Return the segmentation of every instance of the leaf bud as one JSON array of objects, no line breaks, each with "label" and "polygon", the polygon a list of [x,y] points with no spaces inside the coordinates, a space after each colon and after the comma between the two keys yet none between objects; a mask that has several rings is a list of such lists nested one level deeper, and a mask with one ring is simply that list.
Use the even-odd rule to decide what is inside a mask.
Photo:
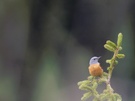
[{"label": "leaf bud", "polygon": [[104,48],[112,52],[116,51],[115,50],[113,47],[107,44],[106,45],[105,43]]},{"label": "leaf bud", "polygon": [[120,34],[119,32],[117,42],[117,46],[120,47],[122,43],[123,36],[121,32]]}]

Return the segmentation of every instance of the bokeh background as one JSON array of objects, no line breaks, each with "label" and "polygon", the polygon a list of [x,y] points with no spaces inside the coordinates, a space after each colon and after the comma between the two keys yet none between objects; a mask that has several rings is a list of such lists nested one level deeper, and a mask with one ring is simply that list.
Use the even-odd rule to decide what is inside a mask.
[{"label": "bokeh background", "polygon": [[105,72],[108,65],[104,61],[109,58],[113,55],[102,47],[108,39],[116,42],[118,33],[122,32],[124,36],[123,43],[123,50],[122,52],[126,55],[125,59],[120,60],[119,63],[114,70],[112,80],[112,86],[116,92],[122,95],[123,101],[135,101],[135,46],[134,48],[135,40],[135,0],[0,0],[0,101],[80,101],[81,97],[84,92],[78,89],[77,82],[83,80],[87,79],[89,75],[88,71],[89,59],[93,56],[102,56],[100,62]]}]

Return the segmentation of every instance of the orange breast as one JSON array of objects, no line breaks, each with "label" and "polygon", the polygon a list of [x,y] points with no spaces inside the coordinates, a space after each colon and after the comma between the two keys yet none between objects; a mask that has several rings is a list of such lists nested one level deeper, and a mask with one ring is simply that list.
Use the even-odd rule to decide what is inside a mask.
[{"label": "orange breast", "polygon": [[93,64],[89,66],[89,73],[93,76],[101,76],[103,74],[103,70],[100,65],[101,64]]}]

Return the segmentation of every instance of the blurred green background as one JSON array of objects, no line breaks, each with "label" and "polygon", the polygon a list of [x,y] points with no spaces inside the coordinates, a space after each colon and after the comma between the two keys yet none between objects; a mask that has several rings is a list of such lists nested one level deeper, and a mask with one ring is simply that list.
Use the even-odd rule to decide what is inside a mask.
[{"label": "blurred green background", "polygon": [[77,82],[86,79],[89,75],[88,71],[89,59],[93,56],[102,56],[100,62],[105,72],[108,65],[104,61],[109,58],[113,55],[103,48],[103,46],[108,39],[116,42],[118,33],[122,32],[124,36],[123,43],[123,50],[122,52],[126,55],[125,59],[120,60],[114,71],[111,83],[115,91],[121,95],[122,95],[123,101],[135,101],[135,56],[135,46],[134,48],[135,40],[135,0],[0,0],[0,101],[80,101],[82,96],[83,92],[78,89]]}]

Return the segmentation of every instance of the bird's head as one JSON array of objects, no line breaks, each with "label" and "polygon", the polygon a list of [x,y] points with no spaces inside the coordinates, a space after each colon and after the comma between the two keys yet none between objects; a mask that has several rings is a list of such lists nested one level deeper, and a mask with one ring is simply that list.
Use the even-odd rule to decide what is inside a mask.
[{"label": "bird's head", "polygon": [[95,64],[100,63],[98,61],[100,57],[97,57],[95,56],[91,58],[89,62],[90,66],[92,64]]}]

